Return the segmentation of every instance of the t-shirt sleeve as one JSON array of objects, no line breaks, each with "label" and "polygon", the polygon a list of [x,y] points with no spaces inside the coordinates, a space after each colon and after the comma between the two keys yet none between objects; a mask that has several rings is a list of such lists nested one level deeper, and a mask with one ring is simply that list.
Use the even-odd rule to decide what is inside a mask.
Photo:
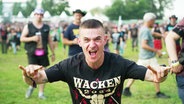
[{"label": "t-shirt sleeve", "polygon": [[144,40],[149,40],[149,35],[147,34],[150,34],[149,31],[143,31],[141,35],[141,39]]},{"label": "t-shirt sleeve", "polygon": [[127,65],[126,69],[127,67],[126,79],[129,78],[137,79],[144,80],[147,69],[146,67],[139,65],[138,66],[135,62],[128,60],[126,60],[126,65]]},{"label": "t-shirt sleeve", "polygon": [[179,37],[184,37],[184,18],[174,27],[173,31],[177,33],[179,35],[181,36]]},{"label": "t-shirt sleeve", "polygon": [[57,64],[56,64],[53,66],[45,70],[46,75],[48,80],[48,82],[49,82],[61,81],[59,80],[64,81],[66,82],[66,76],[65,78],[66,74],[66,71],[64,70],[67,70],[67,65],[66,61],[62,61],[60,62]]},{"label": "t-shirt sleeve", "polygon": [[71,35],[70,31],[71,32],[70,26],[69,26],[64,33],[64,38],[70,39],[70,33]]}]

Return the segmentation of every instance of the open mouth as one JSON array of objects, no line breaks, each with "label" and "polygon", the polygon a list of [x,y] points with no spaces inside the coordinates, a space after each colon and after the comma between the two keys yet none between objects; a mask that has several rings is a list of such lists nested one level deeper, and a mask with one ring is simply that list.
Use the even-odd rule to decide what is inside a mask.
[{"label": "open mouth", "polygon": [[89,51],[89,53],[91,57],[95,57],[97,52],[98,51],[96,51],[92,50],[94,51]]}]

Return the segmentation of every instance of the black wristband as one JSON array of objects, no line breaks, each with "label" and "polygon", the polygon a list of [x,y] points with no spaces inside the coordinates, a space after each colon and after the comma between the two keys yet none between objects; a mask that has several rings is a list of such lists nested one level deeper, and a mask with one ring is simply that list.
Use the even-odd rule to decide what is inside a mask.
[{"label": "black wristband", "polygon": [[33,86],[35,88],[37,88],[37,84],[36,83],[32,78],[28,77],[26,78],[29,78],[33,83],[32,87]]}]

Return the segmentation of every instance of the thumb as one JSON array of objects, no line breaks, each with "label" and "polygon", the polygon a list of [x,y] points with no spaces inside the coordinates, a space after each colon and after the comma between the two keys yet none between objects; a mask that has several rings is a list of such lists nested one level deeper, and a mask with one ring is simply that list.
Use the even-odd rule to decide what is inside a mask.
[{"label": "thumb", "polygon": [[155,74],[157,74],[157,71],[149,65],[146,67],[153,72]]},{"label": "thumb", "polygon": [[25,66],[19,65],[19,69],[21,69],[24,76],[27,76],[26,71],[27,70],[23,67]]}]

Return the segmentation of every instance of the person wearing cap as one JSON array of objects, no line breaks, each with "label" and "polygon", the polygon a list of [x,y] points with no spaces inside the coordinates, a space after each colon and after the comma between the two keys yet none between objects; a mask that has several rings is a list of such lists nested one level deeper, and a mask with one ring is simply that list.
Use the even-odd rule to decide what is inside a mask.
[{"label": "person wearing cap", "polygon": [[81,23],[81,18],[85,16],[86,14],[86,12],[79,10],[81,9],[75,9],[77,10],[73,11],[74,20],[73,23],[70,24],[66,30],[64,34],[63,40],[63,44],[68,45],[69,47],[69,49],[68,56],[72,56],[78,53],[82,52],[82,48],[78,45],[77,40],[77,38],[79,34],[79,26]]},{"label": "person wearing cap", "polygon": [[174,29],[170,31],[166,37],[165,41],[166,43],[166,48],[169,55],[169,57],[171,61],[172,70],[171,71],[176,74],[176,79],[178,90],[178,94],[182,102],[182,104],[184,104],[184,66],[183,68],[184,64],[184,41],[182,41],[182,47],[180,52],[178,53],[177,54],[176,47],[176,42],[174,42],[180,38],[184,39],[184,18],[173,28]]},{"label": "person wearing cap", "polygon": [[[53,62],[55,60],[55,56],[52,41],[50,34],[49,36],[50,27],[46,24],[43,23],[42,18],[43,20],[44,10],[41,8],[36,8],[34,11],[34,17],[33,21],[24,26],[24,28],[22,32],[20,40],[25,43],[25,47],[26,53],[28,57],[28,63],[30,64],[34,64],[41,65],[44,67],[45,67],[49,66],[48,49],[47,45],[49,45],[49,47],[52,53],[51,57]],[[45,99],[44,92],[44,84],[40,84],[39,88],[39,92],[38,97],[41,99]],[[26,93],[25,97],[28,98],[30,97],[33,91],[33,87],[31,86],[30,85]]]},{"label": "person wearing cap", "polygon": [[[157,59],[155,58],[156,54],[161,55],[161,51],[158,50],[154,48],[153,39],[153,35],[152,37],[151,29],[149,29],[153,27],[155,22],[156,16],[154,13],[148,12],[149,13],[145,13],[143,17],[144,24],[143,25],[140,29],[139,32],[139,58],[137,62],[138,65],[142,65],[146,67],[146,66],[150,65],[157,66],[161,66],[157,63]],[[134,81],[134,79],[128,79],[128,81],[126,87],[123,92],[123,95],[127,96],[131,96],[130,88],[132,85]],[[156,91],[156,97],[159,98],[168,98],[170,97],[166,95],[160,91],[160,84],[158,83],[154,83]]]},{"label": "person wearing cap", "polygon": [[[169,18],[170,21],[169,24],[168,23],[165,29],[165,34],[167,37],[168,32],[172,30],[175,26],[177,23],[177,19],[179,18],[174,15],[171,15]],[[180,52],[181,48],[180,43],[180,39],[179,39],[174,42],[176,42],[176,46],[177,54]]]}]

